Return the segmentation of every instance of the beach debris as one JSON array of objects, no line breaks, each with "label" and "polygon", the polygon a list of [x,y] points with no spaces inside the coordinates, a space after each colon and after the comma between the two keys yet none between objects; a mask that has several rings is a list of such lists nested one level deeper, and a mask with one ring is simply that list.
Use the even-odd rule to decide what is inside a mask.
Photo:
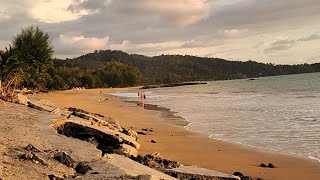
[{"label": "beach debris", "polygon": [[220,172],[203,168],[201,168],[194,166],[180,166],[179,168],[169,169],[164,172],[169,175],[178,179],[202,179],[213,180],[217,179],[232,180],[240,180],[240,177],[233,175],[227,174]]},{"label": "beach debris", "polygon": [[166,159],[149,154],[150,155],[143,156],[139,155],[135,157],[131,156],[130,158],[133,160],[151,168],[154,169],[164,172],[165,172],[166,169],[170,169],[179,167],[180,165],[180,163],[176,161]]},{"label": "beach debris", "polygon": [[140,130],[147,132],[153,132],[154,131],[153,128],[147,129],[148,128],[143,128]]},{"label": "beach debris", "polygon": [[270,163],[267,165],[263,163],[262,163],[258,166],[265,168],[275,168],[275,166],[271,163]]},{"label": "beach debris", "polygon": [[39,150],[31,144],[28,144],[24,149],[28,151],[35,152],[40,152],[40,150]]},{"label": "beach debris", "polygon": [[24,154],[19,158],[26,160],[33,160],[35,156],[34,153],[30,152],[28,152]]},{"label": "beach debris", "polygon": [[48,176],[49,180],[64,180],[64,178],[56,176],[57,175],[49,174]]},{"label": "beach debris", "polygon": [[151,140],[151,143],[158,143],[154,140]]},{"label": "beach debris", "polygon": [[146,135],[146,133],[139,131],[138,130],[137,134],[142,135]]},{"label": "beach debris", "polygon": [[26,160],[30,160],[37,164],[41,163],[43,165],[47,165],[47,163],[45,163],[45,161],[40,158],[33,152],[28,152],[20,156],[20,159]]},{"label": "beach debris", "polygon": [[90,170],[92,170],[92,168],[84,162],[81,162],[77,164],[75,168],[76,172],[80,174],[85,174]]},{"label": "beach debris", "polygon": [[68,167],[73,167],[74,162],[70,156],[64,152],[60,151],[56,152],[54,155],[54,159],[58,161],[63,164],[64,164]]}]

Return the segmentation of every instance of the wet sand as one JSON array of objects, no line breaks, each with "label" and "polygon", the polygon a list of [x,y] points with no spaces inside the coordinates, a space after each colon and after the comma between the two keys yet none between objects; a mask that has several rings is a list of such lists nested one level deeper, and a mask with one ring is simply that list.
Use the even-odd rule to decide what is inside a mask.
[{"label": "wet sand", "polygon": [[[140,135],[138,141],[141,145],[141,150],[138,152],[143,155],[158,152],[164,157],[176,160],[186,165],[194,165],[233,174],[232,173],[238,170],[244,174],[255,178],[272,179],[320,179],[320,163],[307,159],[268,152],[237,145],[227,143],[222,141],[210,139],[203,135],[188,131],[182,126],[183,120],[179,120],[169,123],[172,118],[164,111],[144,109],[134,103],[129,103],[123,102],[117,97],[105,94],[112,91],[125,90],[123,89],[93,89],[91,90],[85,90],[77,92],[73,91],[52,92],[48,94],[38,95],[48,100],[54,102],[63,107],[76,107],[105,115],[118,120],[123,127],[131,127],[137,131],[142,131],[142,129],[154,129],[145,133],[148,135]],[[278,168],[262,168],[258,166],[262,163],[273,163]],[[158,143],[151,143],[151,139],[157,142]]]}]

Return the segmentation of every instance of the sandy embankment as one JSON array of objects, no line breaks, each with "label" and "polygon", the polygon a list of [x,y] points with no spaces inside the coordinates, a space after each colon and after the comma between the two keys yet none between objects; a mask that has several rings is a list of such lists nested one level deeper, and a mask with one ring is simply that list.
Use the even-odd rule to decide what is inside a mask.
[{"label": "sandy embankment", "polygon": [[[40,96],[63,107],[76,107],[105,115],[118,120],[123,127],[132,127],[137,131],[141,131],[142,128],[153,128],[155,132],[150,132],[145,135],[140,135],[138,141],[141,145],[140,154],[146,154],[158,152],[164,157],[176,160],[186,165],[194,165],[229,173],[239,171],[252,177],[267,179],[320,179],[320,163],[306,159],[258,151],[240,146],[226,143],[221,141],[209,139],[205,136],[185,130],[182,126],[175,125],[171,124],[161,116],[160,112],[142,109],[134,104],[121,102],[118,97],[109,96],[105,96],[106,92],[115,91],[118,89],[93,89],[76,92],[74,91],[52,92],[48,94],[42,94]],[[259,163],[269,163],[273,163],[277,168],[272,169],[259,167]],[[158,143],[150,143],[153,139]]]}]

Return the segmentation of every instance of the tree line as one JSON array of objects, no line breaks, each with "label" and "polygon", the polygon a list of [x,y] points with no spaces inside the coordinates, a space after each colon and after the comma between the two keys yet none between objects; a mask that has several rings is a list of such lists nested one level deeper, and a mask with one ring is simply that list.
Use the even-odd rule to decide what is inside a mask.
[{"label": "tree line", "polygon": [[87,54],[76,58],[63,60],[55,59],[54,63],[56,67],[66,66],[67,67],[77,67],[82,70],[93,69],[115,60],[119,62],[129,64],[139,69],[144,78],[143,84],[168,83],[176,83],[188,81],[199,81],[220,80],[237,79],[270,76],[294,74],[303,73],[320,72],[320,63],[292,65],[276,65],[272,63],[261,63],[250,60],[244,62],[242,61],[230,61],[219,58],[211,58],[186,55],[163,55],[151,57],[134,54],[131,55],[121,51],[111,50],[97,50],[92,53]]},{"label": "tree line", "polygon": [[50,40],[49,34],[34,26],[22,29],[21,33],[13,37],[12,44],[3,50],[0,50],[0,82],[15,87],[36,89],[40,90],[63,89],[69,89],[75,87],[97,88],[110,87],[122,87],[151,84],[164,83],[176,83],[190,81],[198,81],[221,80],[235,79],[304,73],[320,72],[320,63],[292,65],[277,65],[270,63],[261,63],[250,60],[245,62],[241,61],[230,61],[219,58],[211,58],[186,55],[163,55],[151,57],[135,54],[129,54],[121,51],[113,50],[95,50],[94,52],[71,59],[59,59],[53,58],[54,52],[54,48]]}]

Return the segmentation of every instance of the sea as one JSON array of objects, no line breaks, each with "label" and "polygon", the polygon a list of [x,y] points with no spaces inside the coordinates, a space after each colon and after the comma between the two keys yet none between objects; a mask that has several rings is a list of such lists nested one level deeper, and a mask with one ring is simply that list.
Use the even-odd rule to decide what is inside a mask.
[{"label": "sea", "polygon": [[[274,151],[279,153],[293,155],[312,159],[320,162],[320,73],[311,73],[309,74],[288,75],[236,80],[216,81],[209,82],[205,85],[185,86],[144,90],[147,98],[146,103],[168,108],[175,112],[175,115],[185,118],[189,123],[185,128],[188,130],[204,134],[210,138],[260,149],[265,150]],[[137,92],[117,92],[112,94],[130,100],[138,100]]]}]

